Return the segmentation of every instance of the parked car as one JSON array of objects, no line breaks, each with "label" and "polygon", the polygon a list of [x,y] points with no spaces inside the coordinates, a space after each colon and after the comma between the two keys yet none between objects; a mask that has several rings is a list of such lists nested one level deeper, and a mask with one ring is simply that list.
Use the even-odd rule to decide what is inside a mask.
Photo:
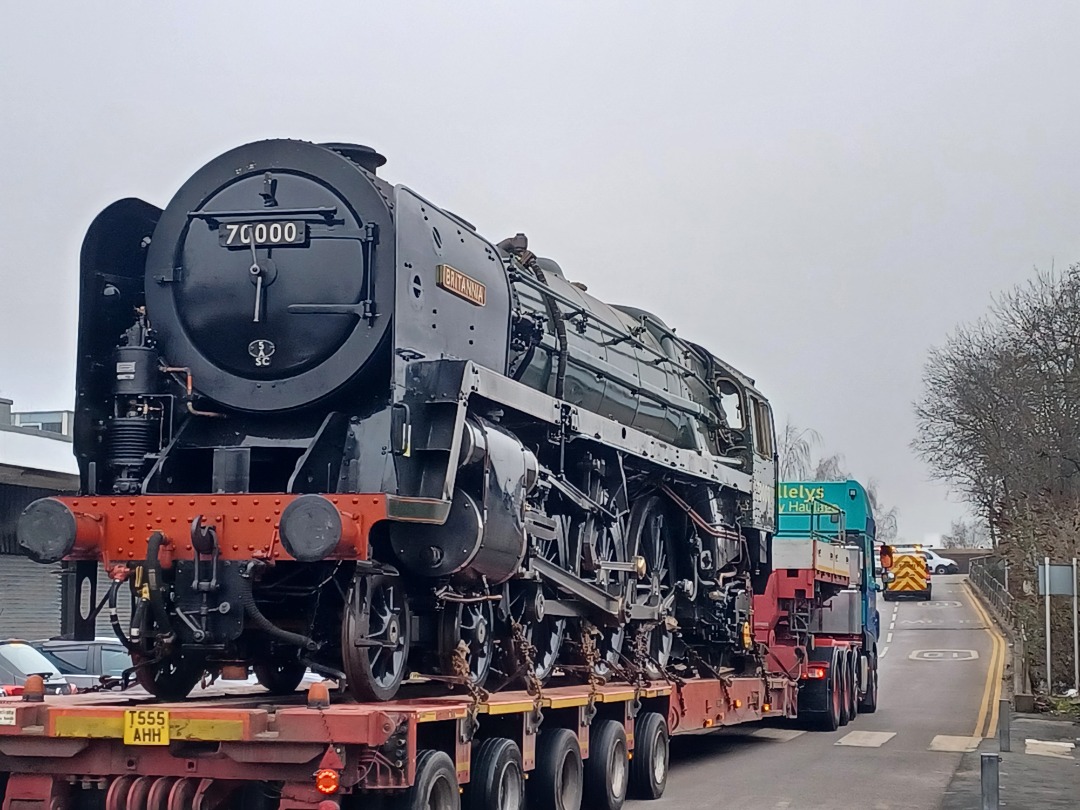
[{"label": "parked car", "polygon": [[58,668],[38,650],[25,641],[12,639],[0,642],[0,687],[6,695],[21,695],[27,678],[31,675],[40,675],[44,678],[46,694],[72,694],[77,691],[76,687],[63,676]]},{"label": "parked car", "polygon": [[45,656],[66,678],[80,689],[88,689],[102,686],[118,685],[123,671],[132,666],[130,656],[122,644],[115,638],[99,638],[92,640],[51,639],[32,642],[33,646]]},{"label": "parked car", "polygon": [[[34,646],[71,682],[81,690],[103,687],[108,688],[121,688],[123,671],[132,666],[131,658],[121,643],[116,638],[105,637],[82,641],[57,638],[32,642]],[[217,680],[210,688],[228,692],[249,691],[259,685],[256,678],[252,673],[246,680],[238,681]],[[308,669],[298,688],[302,690],[314,682],[325,680]],[[133,678],[128,685],[131,689],[138,689]]]},{"label": "parked car", "polygon": [[931,571],[936,574],[952,574],[959,573],[959,567],[955,560],[940,555],[932,549],[923,548],[922,553],[926,557],[928,566]]}]

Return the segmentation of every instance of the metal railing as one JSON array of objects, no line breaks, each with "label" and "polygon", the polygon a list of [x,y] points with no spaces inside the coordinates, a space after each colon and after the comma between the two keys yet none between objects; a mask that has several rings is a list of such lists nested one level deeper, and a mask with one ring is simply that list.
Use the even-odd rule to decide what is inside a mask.
[{"label": "metal railing", "polygon": [[1015,619],[1011,597],[1008,590],[1008,567],[1004,560],[995,556],[983,556],[970,560],[969,579],[973,586],[977,588],[982,596],[993,606],[1002,620],[1015,630]]}]

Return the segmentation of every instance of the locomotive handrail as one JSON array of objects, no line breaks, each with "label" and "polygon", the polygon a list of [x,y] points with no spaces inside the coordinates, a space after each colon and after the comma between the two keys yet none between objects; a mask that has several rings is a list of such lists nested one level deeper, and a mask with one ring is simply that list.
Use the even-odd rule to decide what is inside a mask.
[{"label": "locomotive handrail", "polygon": [[189,211],[187,215],[188,219],[202,219],[210,221],[215,221],[219,219],[246,218],[257,218],[261,220],[270,220],[287,217],[297,217],[310,216],[330,220],[337,216],[338,210],[336,206],[331,207],[297,208],[244,209],[232,211]]}]

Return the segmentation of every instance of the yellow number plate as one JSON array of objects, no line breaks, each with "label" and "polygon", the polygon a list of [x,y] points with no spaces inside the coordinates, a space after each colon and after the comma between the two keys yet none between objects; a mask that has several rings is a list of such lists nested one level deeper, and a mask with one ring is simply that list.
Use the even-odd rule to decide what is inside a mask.
[{"label": "yellow number plate", "polygon": [[123,739],[125,745],[167,745],[169,741],[169,712],[165,710],[126,710],[124,716],[124,728]]}]

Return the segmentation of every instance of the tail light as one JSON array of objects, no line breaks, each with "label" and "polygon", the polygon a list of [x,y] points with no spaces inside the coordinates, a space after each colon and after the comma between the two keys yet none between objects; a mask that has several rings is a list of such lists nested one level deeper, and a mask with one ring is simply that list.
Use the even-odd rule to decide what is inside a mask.
[{"label": "tail light", "polygon": [[820,665],[810,665],[803,676],[804,679],[824,679],[827,674],[827,667]]}]

